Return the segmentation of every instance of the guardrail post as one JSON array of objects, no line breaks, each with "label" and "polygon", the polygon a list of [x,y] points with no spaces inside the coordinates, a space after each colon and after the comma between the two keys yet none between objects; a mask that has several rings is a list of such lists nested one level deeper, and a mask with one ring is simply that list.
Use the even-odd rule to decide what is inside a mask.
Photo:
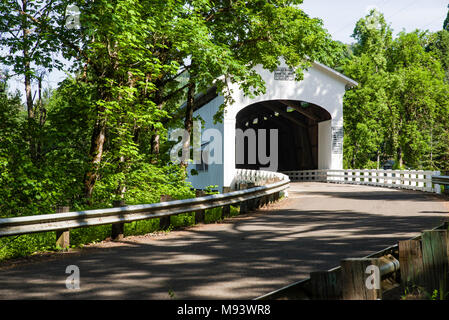
[{"label": "guardrail post", "polygon": [[423,276],[424,272],[423,270],[422,247],[420,240],[407,240],[403,241],[399,241],[399,256],[400,268],[401,282],[404,289],[410,286],[420,286],[424,285]]},{"label": "guardrail post", "polygon": [[[205,210],[199,210],[195,212],[195,224],[201,223],[205,221]],[[202,197],[206,195],[205,191],[201,190],[195,190],[196,197]]]},{"label": "guardrail post", "polygon": [[[258,200],[256,199],[252,199],[247,201],[248,205],[248,207],[249,211],[253,211],[257,208],[257,204]],[[253,182],[247,184],[247,189],[250,189],[255,187],[255,183],[251,183]]]},{"label": "guardrail post", "polygon": [[[70,231],[71,230],[68,229],[64,230],[56,231],[56,246],[65,249],[70,247]],[[63,213],[70,212],[70,208],[71,207],[67,206],[56,207],[56,213]]]},{"label": "guardrail post", "polygon": [[[377,300],[381,299],[380,278],[381,280],[380,271],[380,264],[379,259],[373,258],[353,258],[349,259],[345,259],[341,261],[342,281],[342,296],[343,300]],[[376,274],[376,266],[379,270]],[[375,267],[370,270],[371,266]],[[367,273],[368,271],[375,273]]]},{"label": "guardrail post", "polygon": [[448,254],[449,234],[449,230],[433,230],[431,231],[424,231],[422,234],[422,245],[423,265],[424,273],[426,277],[426,285],[429,294],[432,294],[434,290],[438,290],[438,294],[446,295],[449,288],[449,259]]},{"label": "guardrail post", "polygon": [[[433,192],[437,194],[441,194],[441,188],[440,184],[435,184],[434,188],[432,185],[432,175],[436,175],[437,176],[441,175],[441,172],[439,171],[435,171],[437,172],[432,173],[429,178],[430,178],[430,182],[431,192]],[[444,193],[447,193],[448,190],[449,192],[448,185],[445,185],[444,188]]]},{"label": "guardrail post", "polygon": [[[111,239],[114,241],[122,241],[124,237],[124,223],[114,223],[113,225],[112,223],[111,235]],[[125,201],[123,200],[114,200],[113,202],[113,206],[116,207],[124,207],[125,205]]]},{"label": "guardrail post", "polygon": [[269,194],[268,197],[268,203],[271,204],[275,202],[276,202],[276,196],[273,192],[272,194]]},{"label": "guardrail post", "polygon": [[[170,220],[170,216],[166,216],[168,217],[162,217],[161,216],[159,226],[160,224],[160,229],[164,230],[166,229],[170,226],[171,222]],[[173,200],[173,198],[169,195],[161,195],[160,198],[160,202],[165,202]]]},{"label": "guardrail post", "polygon": [[[242,201],[240,204],[240,214],[249,212],[248,211],[248,202],[246,201]],[[239,186],[239,190],[243,190],[247,189],[247,184],[243,183],[240,183]]]},{"label": "guardrail post", "polygon": [[426,172],[424,172],[420,170],[420,172],[423,172],[423,174],[419,175],[419,179],[420,178],[425,180],[425,182],[420,183],[421,189],[421,191],[429,192],[433,192],[435,191],[433,187],[432,180],[432,173]]},{"label": "guardrail post", "polygon": [[418,183],[417,178],[418,180],[418,175],[415,173],[413,173],[409,175],[411,180],[410,181],[410,185],[411,185],[413,190],[417,190]]},{"label": "guardrail post", "polygon": [[[381,178],[380,177],[378,181],[381,186],[383,186],[385,183],[385,179]],[[382,169],[381,171],[378,171],[378,176],[381,177],[385,177],[385,173]]]},{"label": "guardrail post", "polygon": [[[230,206],[231,205],[226,205],[222,207],[222,219],[223,219],[230,216],[230,211],[231,213]],[[231,188],[229,187],[223,187],[223,194],[231,192]]]},{"label": "guardrail post", "polygon": [[392,178],[392,174],[393,173],[389,172],[387,174],[386,172],[387,180],[386,178],[386,182],[388,186],[388,187],[392,187],[392,181],[391,176]]},{"label": "guardrail post", "polygon": [[268,206],[270,198],[270,196],[268,195],[266,195],[261,198],[262,204],[262,206]]},{"label": "guardrail post", "polygon": [[335,269],[337,270],[326,271],[310,272],[310,287],[313,300],[338,300],[342,298],[342,294],[341,269]]}]

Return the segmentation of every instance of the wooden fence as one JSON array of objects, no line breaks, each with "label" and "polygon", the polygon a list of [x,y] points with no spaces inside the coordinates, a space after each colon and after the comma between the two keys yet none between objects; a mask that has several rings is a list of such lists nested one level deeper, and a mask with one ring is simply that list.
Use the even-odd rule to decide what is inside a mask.
[{"label": "wooden fence", "polygon": [[287,300],[294,299],[341,300],[380,300],[386,297],[390,299],[396,299],[415,289],[419,290],[424,298],[449,299],[449,240],[448,221],[436,228],[423,231],[421,235],[409,240],[400,241],[395,245],[365,257],[361,258],[355,258],[343,259],[338,267],[325,271],[312,272],[309,278],[300,281],[257,298],[255,300]]}]

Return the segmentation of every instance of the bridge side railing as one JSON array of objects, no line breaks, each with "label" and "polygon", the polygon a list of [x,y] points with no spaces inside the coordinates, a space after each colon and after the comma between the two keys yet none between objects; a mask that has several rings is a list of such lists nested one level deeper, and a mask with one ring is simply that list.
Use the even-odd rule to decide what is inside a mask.
[{"label": "bridge side railing", "polygon": [[348,170],[335,170],[328,169],[324,170],[291,171],[281,172],[288,175],[291,181],[311,181],[337,183],[364,185],[415,190],[427,192],[440,193],[441,189],[438,181],[432,179],[433,176],[439,176],[441,172],[437,171],[407,170],[378,170],[372,169],[358,170],[354,169]]},{"label": "bridge side railing", "polygon": [[275,182],[276,181],[290,181],[289,176],[285,174],[277,172],[265,171],[260,170],[240,169],[236,169],[234,181],[235,181],[235,184],[242,183],[253,183],[257,186],[259,186]]}]

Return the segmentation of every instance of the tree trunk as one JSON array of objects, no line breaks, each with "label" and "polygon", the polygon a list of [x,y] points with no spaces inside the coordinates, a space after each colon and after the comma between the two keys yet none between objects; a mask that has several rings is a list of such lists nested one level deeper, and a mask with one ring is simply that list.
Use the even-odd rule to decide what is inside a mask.
[{"label": "tree trunk", "polygon": [[[31,85],[31,70],[29,52],[30,46],[28,42],[28,36],[30,32],[28,28],[28,23],[26,15],[22,13],[21,20],[22,18],[21,24],[22,34],[23,56],[24,66],[23,64],[24,70],[24,74],[25,78],[24,80],[27,110],[29,119],[34,119],[33,104]],[[27,13],[27,0],[22,0],[22,9],[23,13]]]},{"label": "tree trunk", "polygon": [[105,135],[106,129],[106,118],[100,109],[97,119],[92,135],[91,142],[91,148],[89,153],[91,165],[88,171],[85,176],[84,182],[85,190],[85,198],[90,205],[94,186],[98,178],[98,170],[102,159],[104,144],[106,139]]},{"label": "tree trunk", "polygon": [[377,150],[377,170],[381,169],[380,168],[380,152],[381,151]]},{"label": "tree trunk", "polygon": [[[22,39],[23,51],[22,49],[23,59],[23,63],[24,81],[26,104],[28,116],[28,140],[30,147],[30,157],[33,163],[36,163],[37,154],[37,150],[34,137],[33,138],[34,128],[34,120],[35,116],[34,112],[33,103],[31,83],[32,78],[31,73],[30,54],[29,52],[30,46],[28,38],[30,32],[26,15],[22,13],[21,19]],[[27,14],[27,0],[22,0],[22,12]]]},{"label": "tree trunk", "polygon": [[193,127],[193,119],[194,101],[196,86],[194,81],[191,77],[188,86],[187,101],[186,106],[185,119],[184,124],[184,128],[186,132],[185,138],[183,142],[183,146],[182,150],[183,158],[181,162],[181,167],[186,169],[188,165],[188,161],[190,158],[190,139]]},{"label": "tree trunk", "polygon": [[403,155],[402,148],[400,147],[398,147],[397,152],[397,157],[399,165],[399,168],[402,169],[403,165]]},{"label": "tree trunk", "polygon": [[152,137],[151,144],[151,148],[152,154],[156,156],[159,155],[160,151],[160,136],[158,132],[157,134],[157,130],[154,135]]}]

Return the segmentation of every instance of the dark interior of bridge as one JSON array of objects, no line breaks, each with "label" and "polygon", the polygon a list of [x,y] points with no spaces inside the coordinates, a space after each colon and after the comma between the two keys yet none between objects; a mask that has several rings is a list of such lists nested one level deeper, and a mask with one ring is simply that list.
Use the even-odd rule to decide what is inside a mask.
[{"label": "dark interior of bridge", "polygon": [[[267,156],[270,156],[270,138],[269,129],[278,129],[278,171],[305,170],[311,170],[318,169],[318,123],[327,120],[331,120],[331,115],[324,109],[316,105],[300,101],[284,100],[271,100],[257,103],[249,106],[240,111],[237,115],[236,122],[236,129],[240,129],[244,132],[250,128],[255,130],[262,129],[267,129]],[[244,148],[236,148],[236,159],[242,156],[239,150],[244,150],[244,163],[239,164],[236,160],[236,168],[243,169],[253,169],[257,170],[262,169],[267,166],[261,164],[258,156],[256,163],[249,163],[248,151],[250,142],[248,138],[244,138]],[[258,147],[256,142],[256,149],[259,153]]]}]

